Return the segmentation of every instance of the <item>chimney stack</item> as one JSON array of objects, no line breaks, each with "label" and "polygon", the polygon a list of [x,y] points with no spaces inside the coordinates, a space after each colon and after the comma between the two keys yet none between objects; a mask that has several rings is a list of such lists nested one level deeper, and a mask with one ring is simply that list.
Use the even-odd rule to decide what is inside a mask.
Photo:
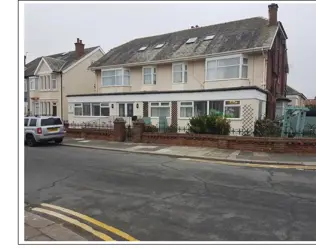
[{"label": "chimney stack", "polygon": [[278,22],[277,14],[278,10],[278,5],[274,3],[273,3],[268,6],[269,14],[269,26],[276,26]]},{"label": "chimney stack", "polygon": [[84,44],[82,44],[82,40],[81,40],[78,38],[77,37],[77,42],[75,44],[75,53],[76,51],[77,58],[80,58],[83,54],[84,56]]}]

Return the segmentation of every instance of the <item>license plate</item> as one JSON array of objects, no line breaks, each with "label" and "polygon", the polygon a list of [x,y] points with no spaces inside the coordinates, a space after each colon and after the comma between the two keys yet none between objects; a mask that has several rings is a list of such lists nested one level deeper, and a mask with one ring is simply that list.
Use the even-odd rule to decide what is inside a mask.
[{"label": "license plate", "polygon": [[48,132],[57,132],[58,130],[58,128],[48,128],[48,130],[47,128]]}]

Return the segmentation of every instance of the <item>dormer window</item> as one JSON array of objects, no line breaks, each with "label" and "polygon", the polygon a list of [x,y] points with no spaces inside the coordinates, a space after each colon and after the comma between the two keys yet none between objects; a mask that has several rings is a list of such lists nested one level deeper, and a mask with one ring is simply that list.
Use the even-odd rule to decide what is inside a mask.
[{"label": "dormer window", "polygon": [[195,42],[197,39],[197,37],[192,37],[194,38],[189,38],[186,42],[186,44],[190,44]]},{"label": "dormer window", "polygon": [[164,45],[164,43],[160,44],[159,44],[155,46],[155,49],[158,49],[163,47]]},{"label": "dormer window", "polygon": [[138,49],[140,50],[137,51],[143,51],[147,49],[147,46],[144,46]]},{"label": "dormer window", "polygon": [[204,41],[213,40],[213,38],[216,36],[214,35],[208,35],[210,36],[206,36],[204,39]]}]

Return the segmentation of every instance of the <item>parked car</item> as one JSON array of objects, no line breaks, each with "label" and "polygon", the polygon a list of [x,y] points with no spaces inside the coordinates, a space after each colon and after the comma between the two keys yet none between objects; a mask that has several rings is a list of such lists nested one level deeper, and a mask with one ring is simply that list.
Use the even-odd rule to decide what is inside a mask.
[{"label": "parked car", "polygon": [[29,116],[24,118],[24,122],[25,142],[26,144],[31,147],[35,146],[40,143],[46,142],[53,141],[58,144],[62,143],[65,133],[64,125],[61,118],[56,116]]}]

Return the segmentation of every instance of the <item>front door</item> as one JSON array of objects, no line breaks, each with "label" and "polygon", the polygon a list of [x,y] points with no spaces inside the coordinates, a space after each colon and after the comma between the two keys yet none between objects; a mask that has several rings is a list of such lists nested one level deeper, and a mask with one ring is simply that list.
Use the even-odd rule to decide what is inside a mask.
[{"label": "front door", "polygon": [[119,106],[119,116],[122,117],[132,117],[133,115],[133,104],[131,103],[120,103]]},{"label": "front door", "polygon": [[52,114],[53,116],[57,116],[57,107],[56,103],[53,103],[52,110]]}]

